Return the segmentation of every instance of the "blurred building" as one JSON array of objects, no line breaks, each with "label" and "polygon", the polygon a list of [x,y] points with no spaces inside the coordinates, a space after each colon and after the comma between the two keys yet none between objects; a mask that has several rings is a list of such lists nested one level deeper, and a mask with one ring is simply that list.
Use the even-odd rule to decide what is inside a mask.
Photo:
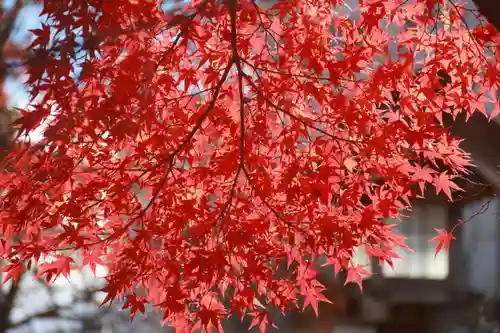
[{"label": "blurred building", "polygon": [[[424,200],[416,201],[406,223],[401,223],[400,232],[407,237],[407,244],[414,249],[414,253],[402,253],[403,260],[397,260],[393,271],[390,267],[367,261],[360,252],[358,260],[369,265],[373,275],[364,281],[364,293],[354,286],[342,287],[342,279],[336,281],[330,276],[332,288],[340,291],[341,299],[347,304],[344,312],[335,311],[328,304],[320,308],[320,322],[311,314],[289,319],[298,321],[294,328],[301,327],[301,332],[367,333],[500,333],[500,199],[496,196],[500,189],[500,124],[495,121],[488,122],[483,116],[475,115],[466,123],[459,119],[451,128],[454,133],[467,139],[463,142],[463,148],[471,154],[476,167],[471,175],[460,183],[465,190],[454,203],[447,203],[446,199],[429,193]],[[457,239],[452,242],[449,253],[443,251],[435,257],[435,243],[428,243],[435,234],[434,228],[445,228],[449,230],[460,221],[466,221],[463,225],[457,227],[454,233]],[[321,322],[324,329],[317,330]],[[288,332],[299,332],[293,329]]]}]

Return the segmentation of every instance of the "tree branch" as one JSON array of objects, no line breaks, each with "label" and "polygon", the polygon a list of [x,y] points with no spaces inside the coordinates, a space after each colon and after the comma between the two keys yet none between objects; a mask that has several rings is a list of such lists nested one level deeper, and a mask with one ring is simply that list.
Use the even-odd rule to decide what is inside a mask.
[{"label": "tree branch", "polygon": [[[19,281],[13,281],[11,287],[8,291],[4,296],[0,303],[0,332],[2,333],[6,332],[11,326],[10,319],[10,315],[12,311],[14,303],[15,298],[19,290]],[[22,278],[22,274],[20,278]]]},{"label": "tree branch", "polygon": [[0,45],[2,51],[11,34],[16,21],[18,16],[20,12],[23,7],[23,0],[17,0],[14,6],[8,14],[4,17],[0,17],[2,22],[1,21],[0,40]]}]

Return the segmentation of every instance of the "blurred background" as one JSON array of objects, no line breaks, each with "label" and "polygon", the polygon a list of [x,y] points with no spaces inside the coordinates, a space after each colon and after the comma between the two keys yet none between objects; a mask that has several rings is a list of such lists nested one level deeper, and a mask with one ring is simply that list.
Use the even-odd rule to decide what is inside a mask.
[{"label": "blurred background", "polygon": [[[389,266],[369,261],[361,248],[356,257],[357,262],[365,265],[372,275],[364,281],[364,293],[355,285],[344,286],[345,275],[333,276],[330,269],[323,268],[321,279],[328,287],[327,295],[333,304],[321,304],[319,320],[309,307],[304,313],[291,313],[284,317],[276,313],[274,319],[281,332],[384,333],[500,333],[500,224],[498,218],[500,206],[496,193],[500,190],[500,177],[498,173],[500,140],[500,124],[495,121],[489,122],[477,115],[467,123],[460,120],[451,127],[455,134],[465,137],[464,147],[472,156],[477,167],[471,175],[460,184],[466,190],[458,201],[452,204],[440,197],[430,195],[424,200],[415,202],[413,211],[408,213],[410,222],[402,225],[401,233],[408,238],[408,244],[415,252],[400,253],[407,259],[397,261],[393,271]],[[148,308],[147,318],[137,317],[130,323],[128,311],[120,311],[120,304],[98,307],[103,296],[98,290],[104,286],[105,268],[97,268],[97,278],[91,271],[72,272],[69,280],[61,278],[49,286],[32,271],[23,274],[19,283],[6,282],[0,288],[0,333],[54,333],[58,332],[105,333],[126,333],[173,332],[170,328],[160,326],[161,316]],[[22,66],[26,48],[32,40],[28,30],[40,27],[40,4],[35,0],[0,0],[0,159],[11,149],[13,132],[9,125],[16,116],[16,107],[24,107],[29,101],[23,85],[25,79]],[[435,233],[434,228],[451,228],[459,218],[468,222],[456,229],[456,240],[447,254],[444,250],[435,257],[435,244],[428,243]],[[224,324],[227,333],[245,332],[249,324],[236,318]],[[180,9],[186,4],[181,1],[170,1],[165,3],[166,10],[173,11]],[[348,6],[338,9],[351,11],[355,18],[357,2],[349,1]],[[273,1],[261,1],[260,5],[269,6]],[[40,138],[40,132],[32,135],[34,141]]]}]

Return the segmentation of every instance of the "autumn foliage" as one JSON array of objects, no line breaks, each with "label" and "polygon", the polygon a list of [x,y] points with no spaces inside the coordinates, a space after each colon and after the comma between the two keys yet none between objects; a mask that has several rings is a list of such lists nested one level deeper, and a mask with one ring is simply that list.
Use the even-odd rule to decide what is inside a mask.
[{"label": "autumn foliage", "polygon": [[[11,151],[1,178],[0,254],[11,263],[3,270],[15,277],[31,262],[48,281],[75,268],[74,255],[82,257],[84,266],[107,265],[107,300],[124,297],[132,313],[144,310],[145,303],[153,303],[179,331],[220,326],[221,320],[232,315],[250,315],[262,331],[269,322],[268,309],[316,308],[325,288],[317,279],[316,259],[323,257],[334,272],[347,271],[347,281],[361,282],[365,269],[352,261],[353,250],[360,245],[370,256],[390,264],[404,241],[385,220],[397,216],[428,187],[449,197],[459,188],[452,179],[468,170],[469,158],[443,123],[444,114],[480,112],[491,117],[500,111],[496,95],[499,73],[498,32],[486,22],[471,26],[465,19],[479,15],[462,4],[451,0],[365,0],[352,12],[336,0],[286,0],[267,7],[247,0],[193,0],[181,12],[169,13],[156,0],[76,0],[62,3],[58,0],[43,0],[44,25],[34,33],[27,83],[33,100],[17,122],[21,136],[45,125],[44,141]],[[436,239],[446,249],[452,236],[442,229]],[[488,115],[484,105],[488,101],[495,105]]]}]

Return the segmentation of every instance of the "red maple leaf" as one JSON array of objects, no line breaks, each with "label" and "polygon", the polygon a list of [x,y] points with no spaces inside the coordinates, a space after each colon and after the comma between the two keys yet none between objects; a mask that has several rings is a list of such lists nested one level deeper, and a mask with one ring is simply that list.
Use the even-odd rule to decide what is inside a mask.
[{"label": "red maple leaf", "polygon": [[436,193],[439,194],[442,190],[451,201],[452,199],[451,190],[461,190],[461,188],[455,184],[455,183],[450,180],[451,177],[444,172],[437,176],[436,185]]},{"label": "red maple leaf", "polygon": [[2,268],[0,272],[5,272],[6,274],[4,278],[3,283],[5,283],[12,279],[15,282],[19,282],[20,277],[21,277],[25,270],[25,268],[23,264],[19,262],[17,263],[8,264],[3,267]]},{"label": "red maple leaf", "polygon": [[49,282],[61,275],[65,276],[63,277],[69,278],[70,271],[72,262],[74,262],[72,258],[67,256],[59,255],[54,258],[49,262],[41,263],[38,267],[37,278],[41,276],[45,276],[47,282]]},{"label": "red maple leaf", "polygon": [[455,239],[455,238],[452,233],[444,229],[435,229],[435,230],[438,234],[438,235],[434,237],[429,241],[436,242],[438,242],[437,243],[435,254],[436,257],[443,247],[447,253],[449,250],[451,240]]},{"label": "red maple leaf", "polygon": [[366,276],[370,275],[370,272],[366,269],[364,265],[354,265],[350,267],[349,267],[347,271],[347,277],[345,283],[346,285],[350,282],[354,282],[358,285],[361,290],[363,290],[362,284],[362,280],[364,276]]}]

